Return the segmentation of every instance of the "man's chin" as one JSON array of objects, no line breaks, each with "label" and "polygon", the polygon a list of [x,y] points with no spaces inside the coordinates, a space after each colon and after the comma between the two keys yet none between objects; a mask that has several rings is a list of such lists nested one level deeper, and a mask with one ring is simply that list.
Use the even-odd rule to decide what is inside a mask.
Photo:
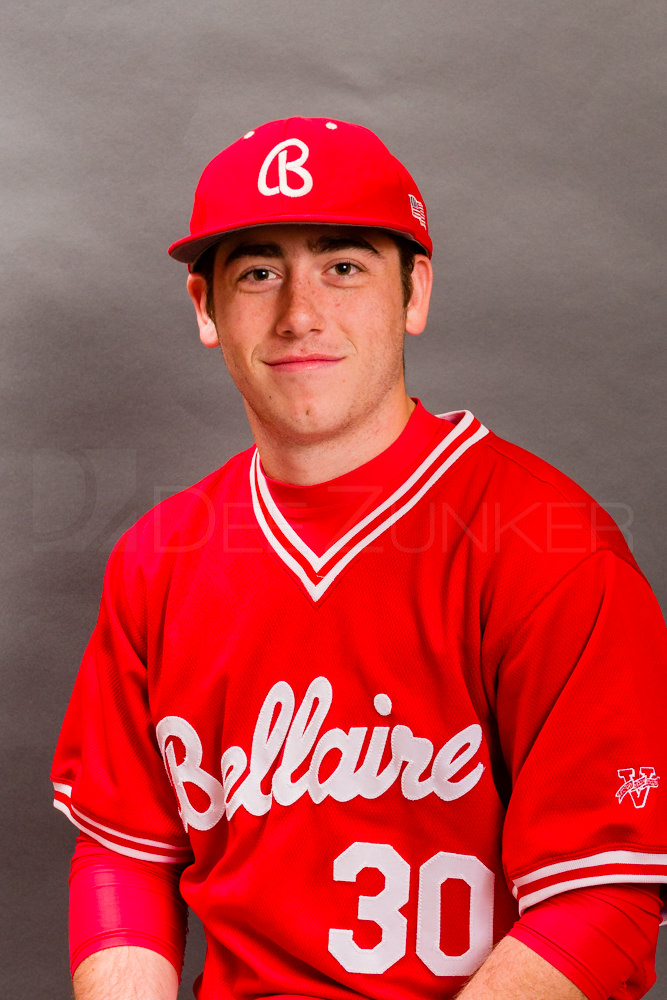
[{"label": "man's chin", "polygon": [[292,409],[273,415],[261,421],[265,428],[272,436],[278,437],[285,443],[305,446],[325,443],[335,439],[344,432],[349,423],[339,412],[332,413],[317,400],[312,400]]}]

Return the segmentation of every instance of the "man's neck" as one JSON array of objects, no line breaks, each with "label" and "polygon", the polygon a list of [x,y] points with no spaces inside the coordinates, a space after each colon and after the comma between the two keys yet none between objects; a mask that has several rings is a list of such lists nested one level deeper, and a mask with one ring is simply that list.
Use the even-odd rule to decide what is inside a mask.
[{"label": "man's neck", "polygon": [[393,405],[388,413],[383,409],[377,410],[372,420],[365,421],[361,427],[344,428],[337,435],[323,439],[301,440],[288,439],[274,434],[257,421],[253,414],[248,414],[264,471],[269,478],[294,485],[304,486],[327,482],[337,478],[370,461],[391,445],[402,433],[416,405],[406,394],[399,406]]}]

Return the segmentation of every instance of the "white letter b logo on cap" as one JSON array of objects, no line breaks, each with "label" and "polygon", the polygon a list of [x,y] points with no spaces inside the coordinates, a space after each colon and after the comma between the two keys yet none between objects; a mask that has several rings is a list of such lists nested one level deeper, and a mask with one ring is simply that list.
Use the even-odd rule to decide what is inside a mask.
[{"label": "white letter b logo on cap", "polygon": [[[309,150],[305,143],[297,139],[288,139],[275,146],[267,156],[262,165],[258,179],[258,189],[263,195],[270,196],[279,193],[291,197],[298,197],[306,195],[312,189],[313,183],[312,176],[303,166],[309,154]],[[267,183],[267,176],[269,168],[276,157],[278,157],[278,185],[270,188]],[[301,187],[291,187],[288,181],[288,172],[295,174],[301,179]],[[297,147],[301,153],[294,159],[288,160],[287,150],[293,146]]]}]

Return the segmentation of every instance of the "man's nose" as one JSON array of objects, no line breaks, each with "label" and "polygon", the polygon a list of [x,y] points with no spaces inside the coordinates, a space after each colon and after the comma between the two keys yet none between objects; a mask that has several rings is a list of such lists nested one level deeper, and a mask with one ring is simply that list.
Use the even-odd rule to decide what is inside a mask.
[{"label": "man's nose", "polygon": [[322,291],[311,277],[303,274],[295,274],[288,277],[281,291],[279,312],[276,325],[276,332],[282,336],[302,337],[308,334],[321,331],[324,326],[324,320],[321,297]]}]

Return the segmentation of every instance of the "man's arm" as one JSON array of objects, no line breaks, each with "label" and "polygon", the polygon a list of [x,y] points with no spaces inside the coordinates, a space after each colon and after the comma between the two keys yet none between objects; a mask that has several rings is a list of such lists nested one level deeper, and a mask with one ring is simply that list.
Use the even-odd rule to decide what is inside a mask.
[{"label": "man's arm", "polygon": [[[115,947],[93,954],[81,963],[74,975],[74,1000],[175,1000],[178,989],[178,977],[172,964],[155,952],[139,947]],[[504,938],[459,995],[460,1000],[586,1000],[585,996],[566,977],[529,948],[513,938]]]},{"label": "man's arm", "polygon": [[524,944],[511,937],[505,937],[496,947],[458,996],[462,1000],[586,1000],[585,995],[565,976]]},{"label": "man's arm", "polygon": [[121,946],[106,949],[93,954],[81,962],[74,974],[73,983],[75,1000],[176,1000],[178,989],[178,976],[174,967],[166,958],[154,951],[136,946]]}]

